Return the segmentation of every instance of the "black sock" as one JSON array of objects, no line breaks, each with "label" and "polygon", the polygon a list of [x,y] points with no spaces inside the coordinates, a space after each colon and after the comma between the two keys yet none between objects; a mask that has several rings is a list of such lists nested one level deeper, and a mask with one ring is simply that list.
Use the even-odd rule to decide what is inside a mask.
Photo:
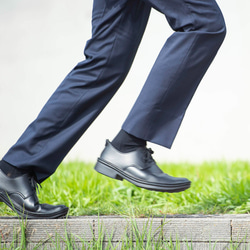
[{"label": "black sock", "polygon": [[120,131],[111,143],[116,149],[124,153],[127,153],[135,150],[139,147],[145,147],[146,145],[146,141],[142,139],[136,137],[130,134],[123,130],[120,130]]},{"label": "black sock", "polygon": [[23,175],[26,171],[20,169],[10,164],[3,160],[1,160],[0,163],[0,168],[8,177],[13,178]]}]

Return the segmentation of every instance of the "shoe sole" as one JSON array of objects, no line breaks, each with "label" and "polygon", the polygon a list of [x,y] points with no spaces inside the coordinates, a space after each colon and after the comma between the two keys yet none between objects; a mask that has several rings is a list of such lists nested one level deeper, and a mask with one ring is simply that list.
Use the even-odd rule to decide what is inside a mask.
[{"label": "shoe sole", "polygon": [[116,179],[122,181],[124,179],[137,186],[141,188],[142,188],[153,191],[166,192],[172,193],[179,192],[183,191],[191,187],[191,181],[187,182],[175,184],[163,184],[148,182],[144,180],[139,179],[132,176],[123,171],[119,168],[115,166],[108,162],[107,162],[100,158],[98,158],[97,162],[94,168],[97,172],[111,178]]},{"label": "shoe sole", "polygon": [[10,200],[7,194],[0,193],[0,202],[3,202],[15,212],[23,218],[26,219],[55,219],[61,217],[63,217],[67,215],[69,209],[67,208],[64,209],[59,212],[55,213],[47,214],[40,214],[32,212],[27,212],[26,210],[18,208],[20,207],[18,206],[16,206],[10,202]]}]

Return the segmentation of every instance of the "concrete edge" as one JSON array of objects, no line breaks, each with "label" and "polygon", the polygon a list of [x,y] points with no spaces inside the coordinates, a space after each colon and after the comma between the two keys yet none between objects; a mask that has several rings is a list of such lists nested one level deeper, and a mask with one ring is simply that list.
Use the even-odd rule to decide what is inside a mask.
[{"label": "concrete edge", "polygon": [[[227,249],[236,244],[238,249],[250,248],[250,215],[243,214],[241,215],[168,215],[164,217],[144,218],[127,218],[120,216],[89,216],[69,217],[64,219],[22,220],[15,217],[0,217],[0,228],[1,242],[7,246],[15,239],[16,243],[20,239],[22,232],[22,228],[25,228],[26,240],[31,248],[39,244],[49,249],[51,244],[55,244],[59,237],[62,245],[66,238],[73,237],[75,245],[88,244],[94,241],[101,240],[102,244],[108,244],[111,242],[116,245],[122,244],[125,239],[129,239],[136,244],[137,241],[146,242],[162,242],[167,244],[169,242],[176,244],[182,245],[181,249],[188,248],[188,244],[192,244],[192,249]],[[118,246],[117,250],[123,248]]]}]

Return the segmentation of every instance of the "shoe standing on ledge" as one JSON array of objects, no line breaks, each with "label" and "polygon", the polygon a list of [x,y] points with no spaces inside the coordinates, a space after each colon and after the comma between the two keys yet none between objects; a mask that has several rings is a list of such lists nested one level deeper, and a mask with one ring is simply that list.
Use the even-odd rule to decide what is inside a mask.
[{"label": "shoe standing on ledge", "polygon": [[37,184],[34,178],[29,174],[25,174],[15,178],[11,178],[6,175],[0,169],[0,200],[10,207],[14,211],[16,212],[22,217],[30,219],[43,219],[58,218],[66,215],[68,211],[67,207],[63,205],[58,205],[40,204],[36,192]]},{"label": "shoe standing on ledge", "polygon": [[157,166],[152,156],[153,151],[145,147],[140,147],[136,150],[128,153],[123,153],[114,148],[107,139],[106,144],[105,149],[104,149],[95,166],[95,170],[100,173],[109,177],[120,180],[124,179],[139,187],[146,189],[151,190],[170,193],[183,191],[189,188],[192,183],[186,178],[173,177],[166,174]]}]

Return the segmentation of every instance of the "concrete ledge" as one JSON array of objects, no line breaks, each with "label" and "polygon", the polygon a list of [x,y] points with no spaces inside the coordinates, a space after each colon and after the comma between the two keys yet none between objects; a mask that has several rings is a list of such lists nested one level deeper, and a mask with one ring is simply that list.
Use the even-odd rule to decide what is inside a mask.
[{"label": "concrete ledge", "polygon": [[23,221],[15,217],[0,217],[0,230],[1,242],[6,248],[15,242],[16,246],[20,243],[22,233],[26,235],[27,249],[56,249],[56,246],[61,249],[66,249],[69,240],[71,239],[75,247],[81,249],[83,245],[90,250],[93,243],[99,242],[103,245],[103,249],[111,244],[119,249],[125,249],[124,244],[128,241],[136,246],[139,242],[146,245],[151,243],[155,246],[178,246],[178,249],[246,249],[250,248],[250,215],[192,215],[188,216],[182,215],[171,216],[152,218],[126,218],[118,216],[92,216],[70,217],[66,219],[46,220],[31,220]]}]

